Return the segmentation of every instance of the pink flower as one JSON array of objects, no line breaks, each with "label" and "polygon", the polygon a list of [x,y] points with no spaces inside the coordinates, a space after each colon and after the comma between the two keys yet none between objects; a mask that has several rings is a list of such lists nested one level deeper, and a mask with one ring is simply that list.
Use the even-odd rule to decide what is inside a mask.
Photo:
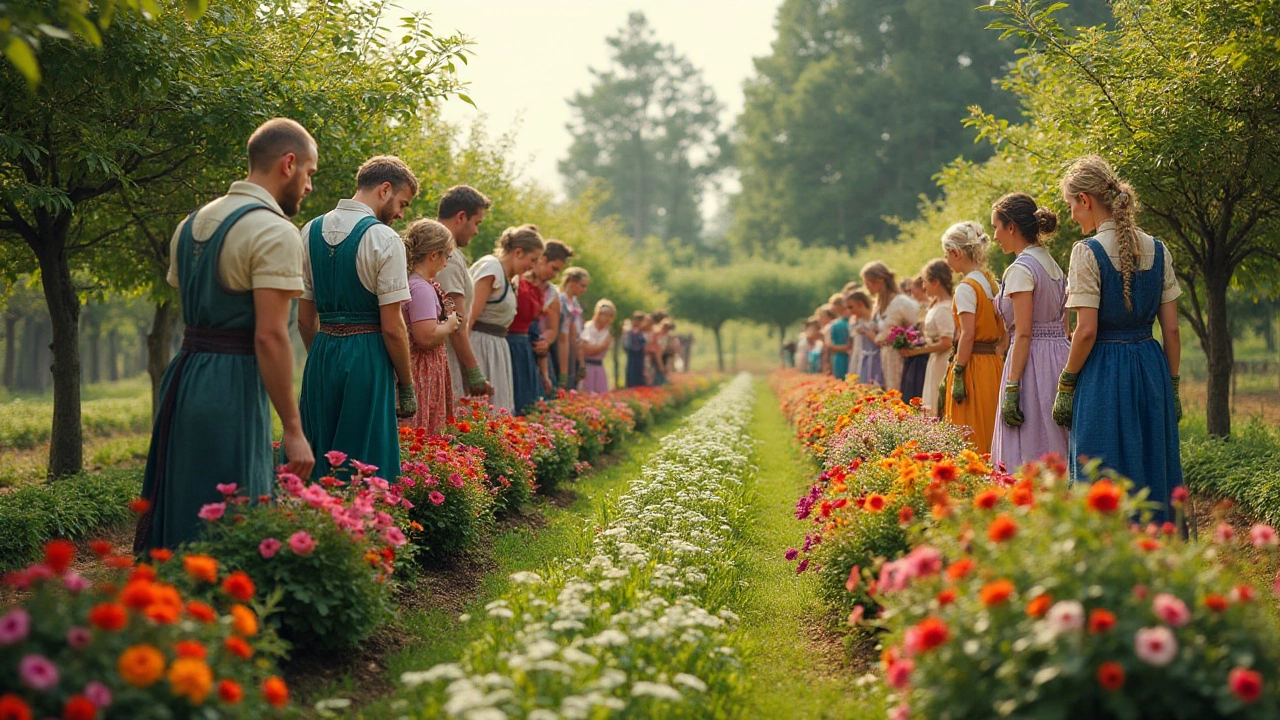
[{"label": "pink flower", "polygon": [[107,708],[112,702],[112,695],[108,687],[98,681],[91,681],[84,688],[83,693],[88,700],[100,709]]},{"label": "pink flower", "polygon": [[451,485],[456,488],[462,488],[466,484],[464,479],[459,473],[451,473],[448,479]]},{"label": "pink flower", "polygon": [[30,615],[24,608],[15,608],[4,615],[0,620],[0,646],[12,645],[23,640],[28,636],[30,628]]},{"label": "pink flower", "polygon": [[910,659],[901,659],[889,665],[885,675],[887,684],[896,689],[901,690],[909,686],[911,674],[914,670],[914,662]]},{"label": "pink flower", "polygon": [[290,537],[288,543],[292,551],[296,554],[305,556],[311,554],[315,547],[315,543],[312,537],[305,531],[298,531]]},{"label": "pink flower", "polygon": [[30,654],[22,658],[19,664],[19,673],[22,683],[31,689],[43,691],[53,689],[59,682],[59,673],[57,667],[49,660],[43,656],[36,654]]},{"label": "pink flower", "polygon": [[370,487],[377,491],[386,492],[389,488],[389,484],[387,480],[379,477],[371,477],[368,482]]},{"label": "pink flower", "polygon": [[1146,585],[1135,585],[1132,591],[1133,597],[1137,600],[1141,601],[1146,599],[1150,593]]},{"label": "pink flower", "polygon": [[859,604],[860,605],[855,605],[849,616],[848,621],[850,626],[855,626],[860,623],[863,618],[865,610],[863,606]]},{"label": "pink flower", "polygon": [[1215,543],[1222,544],[1226,544],[1231,543],[1235,536],[1235,532],[1233,527],[1226,523],[1220,523],[1215,529],[1213,537]]},{"label": "pink flower", "polygon": [[284,490],[290,495],[296,497],[301,493],[305,486],[304,482],[296,475],[289,473],[284,473],[279,476],[279,483]]},{"label": "pink flower", "polygon": [[1273,582],[1272,588],[1274,592],[1278,595],[1280,595],[1280,573],[1278,573],[1275,580]]},{"label": "pink flower", "polygon": [[1170,628],[1160,627],[1145,628],[1138,630],[1135,636],[1135,653],[1139,659],[1153,666],[1162,667],[1169,665],[1175,658],[1178,650],[1178,645],[1175,637]]},{"label": "pink flower", "polygon": [[444,503],[446,498],[443,494],[438,491],[433,491],[428,495],[430,502],[434,505],[440,505]]},{"label": "pink flower", "polygon": [[78,626],[72,626],[67,632],[66,638],[69,646],[77,650],[82,649],[90,645],[93,639],[91,631],[86,628]]},{"label": "pink flower", "polygon": [[213,503],[203,505],[198,514],[201,519],[212,522],[218,520],[224,515],[226,508],[226,502],[221,503]]},{"label": "pink flower", "polygon": [[224,484],[216,484],[215,487],[218,492],[225,496],[232,496],[236,494],[238,487],[238,485],[234,483],[228,483]]},{"label": "pink flower", "polygon": [[854,565],[851,569],[845,585],[847,592],[853,593],[858,586],[860,579],[860,566]]},{"label": "pink flower", "polygon": [[262,558],[266,559],[270,559],[275,556],[277,552],[281,549],[282,543],[277,539],[273,537],[268,537],[261,541],[259,545],[259,552]]},{"label": "pink flower", "polygon": [[889,711],[889,720],[910,720],[910,706],[904,701]]},{"label": "pink flower", "polygon": [[383,536],[386,543],[395,547],[401,547],[407,543],[407,539],[403,533],[399,528],[393,526],[385,529],[383,533]]},{"label": "pink flower", "polygon": [[1158,617],[1166,623],[1173,627],[1181,627],[1187,625],[1191,619],[1191,614],[1185,603],[1175,596],[1167,593],[1160,593],[1153,598],[1153,608]]},{"label": "pink flower", "polygon": [[1255,524],[1250,531],[1250,536],[1252,544],[1257,548],[1268,547],[1273,547],[1280,544],[1280,538],[1271,526],[1264,524]]},{"label": "pink flower", "polygon": [[1050,628],[1057,634],[1062,634],[1079,630],[1083,627],[1085,618],[1083,605],[1079,602],[1072,600],[1064,600],[1056,603],[1049,609],[1046,615],[1046,620]]},{"label": "pink flower", "polygon": [[941,572],[943,563],[941,553],[936,549],[929,546],[920,546],[913,550],[907,557],[910,561],[911,573],[916,577],[926,577]]},{"label": "pink flower", "polygon": [[367,477],[374,475],[378,470],[378,466],[365,464],[355,460],[351,460],[352,464],[360,476]]},{"label": "pink flower", "polygon": [[79,593],[89,589],[92,585],[91,581],[84,577],[73,571],[67,571],[63,577],[64,584],[71,593]]},{"label": "pink flower", "polygon": [[343,465],[348,458],[347,454],[337,450],[331,450],[325,454],[325,458],[331,466],[337,467]]},{"label": "pink flower", "polygon": [[331,497],[327,491],[321,486],[313,483],[302,491],[299,495],[300,499],[314,507],[319,507],[327,503]]}]

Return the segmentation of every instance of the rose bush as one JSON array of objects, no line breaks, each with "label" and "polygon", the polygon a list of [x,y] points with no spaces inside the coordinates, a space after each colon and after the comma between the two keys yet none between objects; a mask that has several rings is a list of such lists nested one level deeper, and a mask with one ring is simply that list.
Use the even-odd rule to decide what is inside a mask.
[{"label": "rose bush", "polygon": [[494,496],[494,513],[499,516],[519,512],[531,502],[536,486],[535,466],[533,458],[540,442],[547,442],[543,434],[530,432],[527,419],[512,416],[504,410],[496,410],[486,402],[463,398],[459,403],[458,412],[446,432],[460,443],[483,451],[486,483]]},{"label": "rose bush", "polygon": [[485,482],[484,454],[482,450],[461,444],[449,436],[427,437],[425,431],[402,428],[401,433],[402,476],[400,480],[400,494],[412,504],[407,514],[413,524],[410,536],[417,549],[416,558],[425,564],[438,564],[472,547],[492,522],[494,495]]}]

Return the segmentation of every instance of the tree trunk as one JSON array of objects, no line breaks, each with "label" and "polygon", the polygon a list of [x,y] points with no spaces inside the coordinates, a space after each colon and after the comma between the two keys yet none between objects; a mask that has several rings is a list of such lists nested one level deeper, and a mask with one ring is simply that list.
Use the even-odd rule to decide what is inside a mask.
[{"label": "tree trunk", "polygon": [[778,325],[779,335],[779,359],[782,366],[786,367],[788,366],[787,362],[785,344],[786,346],[786,325]]},{"label": "tree trunk", "polygon": [[101,329],[99,322],[94,321],[87,323],[87,343],[89,355],[85,376],[86,383],[101,383],[102,354]]},{"label": "tree trunk", "polygon": [[1205,350],[1208,363],[1208,375],[1206,407],[1208,432],[1211,436],[1226,437],[1230,435],[1231,427],[1230,392],[1233,362],[1233,350],[1227,310],[1227,294],[1231,273],[1214,270],[1205,273],[1206,297],[1206,316],[1207,340]]},{"label": "tree trunk", "polygon": [[47,317],[36,313],[28,313],[23,320],[22,339],[16,374],[16,387],[23,390],[41,390],[44,376],[40,369],[42,355],[48,349],[41,347],[48,344],[43,332],[47,324]]},{"label": "tree trunk", "polygon": [[160,389],[162,378],[170,359],[170,345],[174,323],[173,302],[169,300],[163,300],[155,305],[152,327],[146,339],[147,351],[147,361],[146,368],[151,380],[153,421],[158,413],[160,402]]},{"label": "tree trunk", "polygon": [[17,325],[18,317],[13,314],[5,314],[5,353],[3,371],[3,386],[11,390],[15,388],[16,374]]},{"label": "tree trunk", "polygon": [[44,293],[52,329],[52,371],[54,406],[48,469],[49,479],[55,479],[78,473],[83,469],[83,440],[81,422],[81,406],[79,328],[80,302],[71,277],[65,242],[70,216],[53,220],[45,231],[45,237],[37,253]]},{"label": "tree trunk", "polygon": [[117,328],[113,328],[108,332],[107,343],[107,354],[106,358],[107,366],[107,379],[112,382],[119,381],[119,337]]},{"label": "tree trunk", "polygon": [[712,329],[715,340],[717,361],[719,372],[724,373],[725,371],[725,367],[723,351],[722,347],[721,328],[718,326]]}]

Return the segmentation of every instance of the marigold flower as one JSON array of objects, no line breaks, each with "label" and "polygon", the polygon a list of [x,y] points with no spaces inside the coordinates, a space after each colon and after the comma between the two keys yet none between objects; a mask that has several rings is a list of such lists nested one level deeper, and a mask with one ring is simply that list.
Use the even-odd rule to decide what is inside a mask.
[{"label": "marigold flower", "polygon": [[988,528],[988,537],[992,542],[999,543],[1007,542],[1015,537],[1017,533],[1018,527],[1009,515],[1005,514],[999,514],[991,523]]},{"label": "marigold flower", "polygon": [[972,569],[974,564],[972,560],[968,558],[961,558],[947,567],[946,572],[949,578],[954,581],[964,578]]},{"label": "marigold flower", "polygon": [[207,649],[200,642],[191,640],[179,641],[175,646],[175,654],[180,657],[188,657],[202,660],[207,657]]},{"label": "marigold flower", "polygon": [[238,683],[230,679],[224,679],[219,682],[218,689],[219,698],[226,704],[233,705],[240,703],[243,698],[243,689]]},{"label": "marigold flower", "polygon": [[88,622],[95,627],[108,632],[115,632],[120,630],[127,624],[127,614],[124,607],[116,603],[102,603],[93,607],[88,614]]},{"label": "marigold flower", "polygon": [[977,494],[974,498],[973,504],[976,509],[989,510],[993,509],[997,504],[1001,496],[1000,491],[993,489],[988,489]]},{"label": "marigold flower", "polygon": [[1260,698],[1263,687],[1263,679],[1260,673],[1241,667],[1236,667],[1230,671],[1228,678],[1228,685],[1231,692],[1244,703],[1249,704],[1255,702]]},{"label": "marigold flower", "polygon": [[886,504],[886,497],[880,494],[873,493],[867,496],[864,507],[868,512],[878,513],[883,511]]},{"label": "marigold flower", "polygon": [[192,579],[212,584],[217,582],[218,562],[215,558],[205,555],[192,554],[183,557],[183,564],[184,570]]},{"label": "marigold flower", "polygon": [[1102,479],[1093,483],[1089,490],[1086,501],[1086,506],[1091,510],[1098,512],[1110,513],[1118,509],[1122,492],[1110,479]]},{"label": "marigold flower", "polygon": [[979,594],[979,598],[983,605],[989,607],[1001,604],[1007,601],[1010,596],[1014,591],[1015,587],[1012,582],[1006,579],[998,579],[983,586]]},{"label": "marigold flower", "polygon": [[1114,628],[1116,621],[1116,616],[1108,610],[1096,608],[1090,612],[1087,627],[1089,633],[1096,634],[1107,632]]},{"label": "marigold flower", "polygon": [[288,687],[281,678],[274,676],[263,682],[263,693],[264,697],[268,703],[276,707],[283,707],[288,703],[289,697]]},{"label": "marigold flower", "polygon": [[203,660],[189,657],[179,657],[172,665],[167,676],[171,692],[178,697],[184,697],[193,705],[202,705],[212,688],[213,680],[213,672]]},{"label": "marigold flower", "polygon": [[1101,664],[1097,671],[1096,677],[1100,686],[1106,690],[1112,692],[1120,690],[1123,686],[1125,681],[1125,673],[1123,668],[1118,662],[1112,661],[1108,661]]},{"label": "marigold flower", "polygon": [[250,577],[242,571],[235,571],[224,579],[221,586],[223,591],[236,600],[243,602],[249,602],[253,597],[256,591],[255,585]]},{"label": "marigold flower", "polygon": [[122,679],[129,684],[142,688],[150,687],[163,676],[165,668],[165,660],[163,654],[154,646],[144,644],[132,646],[125,650],[119,657],[117,664],[117,670]]},{"label": "marigold flower", "polygon": [[258,631],[258,622],[257,617],[253,610],[243,605],[237,604],[231,608],[233,630],[242,636],[249,637],[256,635]]}]

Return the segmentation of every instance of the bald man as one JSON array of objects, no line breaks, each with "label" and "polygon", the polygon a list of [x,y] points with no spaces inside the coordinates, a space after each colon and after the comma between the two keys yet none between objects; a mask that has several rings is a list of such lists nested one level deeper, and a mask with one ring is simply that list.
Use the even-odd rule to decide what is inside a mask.
[{"label": "bald man", "polygon": [[245,180],[232,183],[227,194],[192,212],[179,226],[172,237],[168,282],[180,291],[185,331],[182,349],[166,369],[144,477],[143,495],[150,507],[138,520],[134,544],[135,554],[159,547],[172,548],[199,535],[202,507],[223,501],[215,485],[234,483],[250,498],[272,494],[275,484],[269,401],[283,422],[286,471],[305,479],[314,465],[313,453],[305,437],[293,393],[293,359],[288,327],[292,300],[302,294],[302,248],[299,232],[291,221],[308,192],[319,161],[315,141],[299,123],[279,117],[261,125],[248,140],[249,175]]}]

